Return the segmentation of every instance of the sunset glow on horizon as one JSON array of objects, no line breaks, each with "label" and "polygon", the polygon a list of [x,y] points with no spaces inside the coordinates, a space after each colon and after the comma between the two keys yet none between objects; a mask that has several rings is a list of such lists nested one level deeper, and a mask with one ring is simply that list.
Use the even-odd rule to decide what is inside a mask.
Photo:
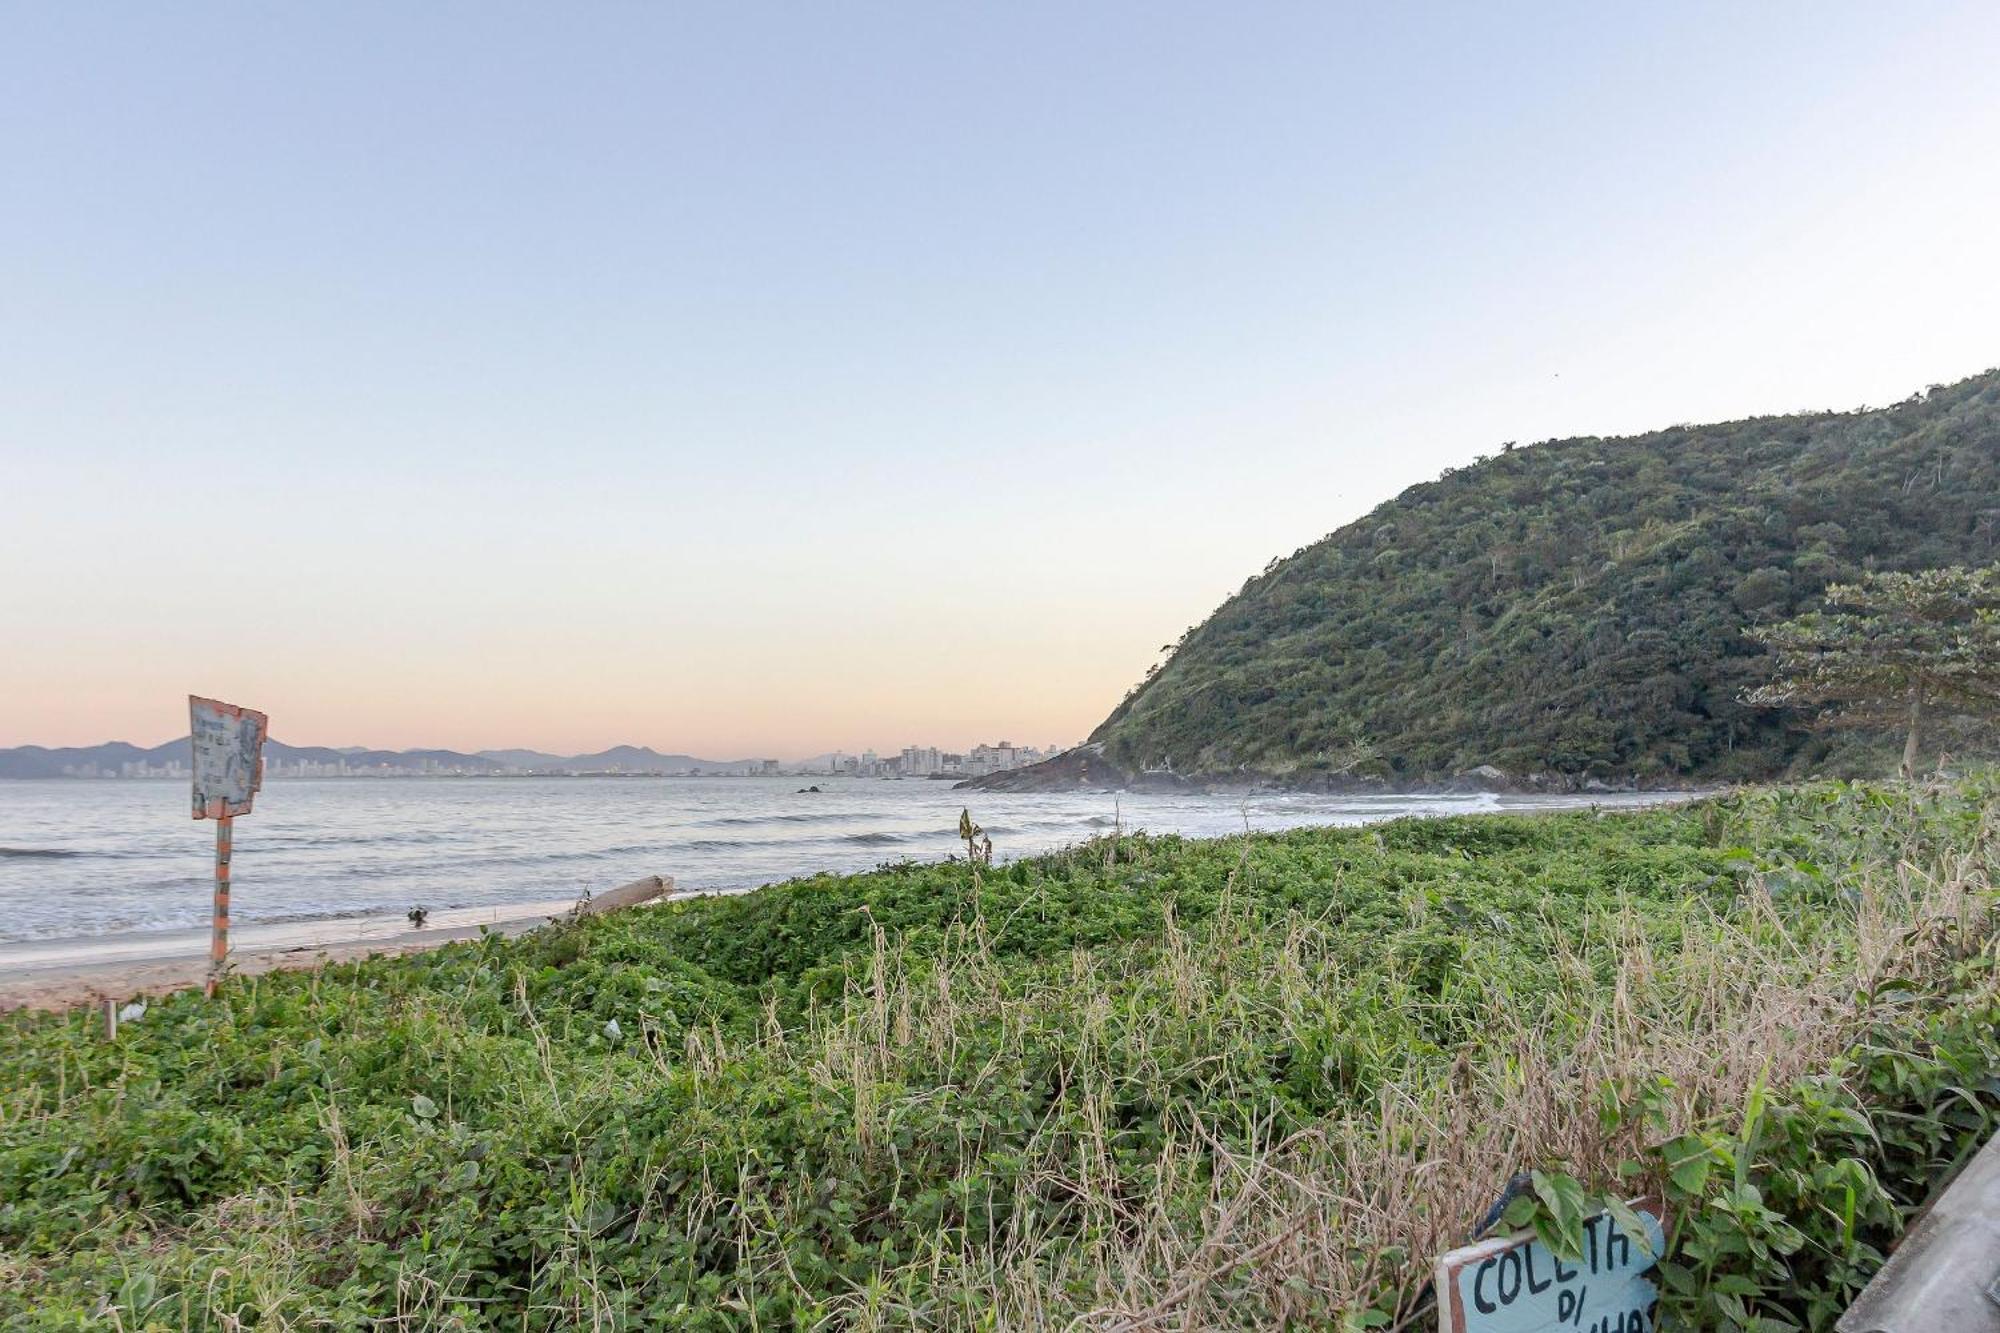
[{"label": "sunset glow on horizon", "polygon": [[719,759],[1084,738],[1172,642],[1261,569],[1405,489],[1512,442],[1887,401],[1997,365],[2000,9],[1976,5],[1715,6],[1699,10],[1117,6],[875,10],[57,7],[15,9],[0,62],[0,134],[12,199],[0,216],[1,587],[0,745],[156,744],[184,733],[190,691],[262,708],[286,744],[585,752],[625,743]]}]

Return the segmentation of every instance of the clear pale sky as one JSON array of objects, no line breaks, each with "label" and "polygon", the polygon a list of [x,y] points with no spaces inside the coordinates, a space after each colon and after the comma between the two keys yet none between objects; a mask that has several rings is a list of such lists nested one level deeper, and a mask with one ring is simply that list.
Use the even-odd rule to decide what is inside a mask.
[{"label": "clear pale sky", "polygon": [[156,743],[182,733],[189,690],[263,707],[291,743],[590,749],[622,741],[719,757],[1082,737],[1171,641],[1270,560],[1498,443],[1893,399],[2000,363],[2000,11],[1992,3],[1627,5],[227,5],[193,3],[0,6],[0,744]]}]

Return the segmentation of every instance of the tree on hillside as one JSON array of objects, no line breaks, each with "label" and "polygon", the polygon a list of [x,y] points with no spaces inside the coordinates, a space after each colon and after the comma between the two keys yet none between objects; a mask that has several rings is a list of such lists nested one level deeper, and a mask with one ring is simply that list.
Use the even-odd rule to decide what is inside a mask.
[{"label": "tree on hillside", "polygon": [[1829,609],[1750,631],[1774,654],[1777,679],[1745,696],[1750,704],[1820,709],[1819,720],[1849,726],[1907,726],[1902,766],[1904,777],[1915,775],[1925,718],[1940,712],[2000,716],[2000,566],[1970,570],[1957,566],[1912,573],[1877,573],[1825,590]]}]

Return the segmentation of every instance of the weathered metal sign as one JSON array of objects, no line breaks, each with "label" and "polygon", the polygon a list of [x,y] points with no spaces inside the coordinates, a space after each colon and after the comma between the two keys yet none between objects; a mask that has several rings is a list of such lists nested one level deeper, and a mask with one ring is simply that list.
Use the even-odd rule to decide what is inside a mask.
[{"label": "weathered metal sign", "polygon": [[264,713],[211,699],[189,696],[192,746],[192,805],[194,818],[219,818],[249,813],[263,774],[262,751],[269,721]]},{"label": "weathered metal sign", "polygon": [[1447,1253],[1438,1259],[1436,1281],[1442,1328],[1447,1333],[1652,1333],[1658,1292],[1647,1276],[1666,1247],[1661,1208],[1645,1200],[1633,1206],[1647,1234],[1634,1238],[1606,1212],[1585,1220],[1582,1254],[1564,1261],[1536,1237],[1495,1238]]}]

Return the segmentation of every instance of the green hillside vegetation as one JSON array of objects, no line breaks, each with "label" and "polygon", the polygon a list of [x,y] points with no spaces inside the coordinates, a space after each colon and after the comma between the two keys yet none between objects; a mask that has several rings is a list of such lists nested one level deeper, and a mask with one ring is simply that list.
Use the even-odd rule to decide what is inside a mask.
[{"label": "green hillside vegetation", "polygon": [[1993,1129],[1995,776],[1924,788],[1829,785],[1635,814],[1457,818],[1202,841],[1127,835],[1004,867],[909,865],[560,925],[511,942],[493,937],[421,955],[231,981],[214,1003],[191,991],[161,1002],[107,1043],[93,1014],[0,1018],[0,1326],[12,1329],[556,1329],[1417,1327],[1431,1255],[1460,1241],[1513,1172],[1538,1167],[1530,1222],[1564,1243],[1598,1191],[1663,1190],[1674,1214],[1668,1302],[1698,1328],[1826,1328],[1935,1180]]},{"label": "green hillside vegetation", "polygon": [[1841,761],[1794,716],[1741,702],[1770,673],[1767,655],[1745,631],[1812,609],[1826,587],[1869,571],[1988,565],[2000,557],[2000,371],[1881,410],[1761,418],[1618,439],[1580,438],[1514,448],[1410,490],[1317,543],[1273,564],[1189,634],[1092,735],[1121,764],[1204,775],[1243,773],[1302,780],[1344,772],[1419,783],[1491,763],[1514,777],[1543,774],[1655,781],[1761,777]]}]

